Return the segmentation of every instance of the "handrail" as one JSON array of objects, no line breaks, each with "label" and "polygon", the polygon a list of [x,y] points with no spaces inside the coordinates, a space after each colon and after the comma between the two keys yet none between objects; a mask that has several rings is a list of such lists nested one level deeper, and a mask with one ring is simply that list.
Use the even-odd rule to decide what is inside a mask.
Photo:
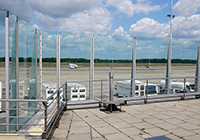
[{"label": "handrail", "polygon": [[[21,102],[26,103],[24,102],[37,103],[42,103],[44,107],[36,108],[38,107],[32,108],[11,108],[13,107],[7,108],[3,108],[1,109],[8,110],[20,110],[29,111],[34,110],[38,113],[45,114],[41,116],[33,115],[35,116],[25,116],[27,115],[19,116],[1,116],[0,119],[4,118],[15,119],[23,118],[30,119],[44,119],[44,122],[39,124],[30,123],[28,124],[11,124],[1,123],[0,126],[7,126],[5,125],[12,126],[26,126],[24,127],[30,126],[28,127],[35,126],[44,126],[44,128],[41,133],[43,133],[42,138],[47,138],[51,135],[50,134],[53,129],[54,125],[59,126],[59,118],[62,111],[67,109],[67,84],[70,83],[77,82],[75,83],[88,82],[100,82],[100,84],[95,86],[94,90],[96,89],[100,94],[101,99],[96,97],[94,97],[98,99],[98,103],[102,103],[102,97],[103,97],[102,93],[109,95],[108,92],[109,83],[109,79],[98,79],[94,80],[72,80],[64,82],[58,89],[46,99],[0,99],[0,102]],[[144,100],[147,104],[147,100],[153,99],[164,98],[168,98],[177,96],[182,98],[180,99],[184,99],[187,95],[184,89],[184,93],[174,95],[168,94],[170,95],[154,96],[148,96],[146,93],[145,96],[139,97],[133,97],[123,98],[124,101],[140,100]],[[186,79],[196,78],[200,78],[200,75],[199,77],[195,76],[197,77],[172,77],[168,78],[164,77],[154,78],[138,78],[130,79],[132,78],[114,79],[113,77],[113,81],[134,80],[147,80],[147,84],[149,80],[168,79],[184,79],[184,82],[186,82]],[[21,129],[17,131],[9,131],[11,133],[28,133],[28,131],[22,130]],[[195,92],[190,94],[191,95],[200,95],[200,93]],[[2,131],[0,129],[0,133],[3,133],[8,131]],[[89,99],[88,104],[90,104],[91,99],[90,101]],[[81,105],[81,102],[77,102],[77,104],[80,103]],[[104,85],[103,82],[107,82]],[[51,103],[47,102],[51,100]],[[93,102],[94,104],[97,103],[97,102]],[[103,90],[107,90],[108,91],[103,91]],[[52,97],[54,97],[53,101]],[[34,133],[34,131],[32,132],[30,133]],[[76,102],[73,103],[76,104]],[[84,104],[86,104],[85,101]],[[62,99],[61,97],[62,94]]]}]

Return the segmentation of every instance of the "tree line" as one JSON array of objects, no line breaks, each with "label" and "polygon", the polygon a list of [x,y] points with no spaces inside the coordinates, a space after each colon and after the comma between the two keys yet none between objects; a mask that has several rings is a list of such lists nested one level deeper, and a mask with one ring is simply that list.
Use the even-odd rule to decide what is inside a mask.
[{"label": "tree line", "polygon": [[[114,63],[132,63],[132,60],[126,59],[112,60],[108,59],[99,59],[98,58],[94,59],[94,62],[97,63],[112,63],[113,60],[113,64]],[[83,58],[61,58],[61,63],[66,63],[70,62],[71,63],[89,63],[90,61],[89,59]],[[183,63],[196,64],[197,61],[196,60],[186,59],[173,59],[172,58],[171,63]],[[150,59],[150,63],[167,63],[167,59],[163,58],[159,59],[157,58],[152,58],[154,59]],[[56,63],[54,62],[56,62],[56,58],[54,57],[50,57],[52,58],[42,58],[42,62]],[[19,62],[32,62],[32,58],[30,57],[27,58],[19,57]],[[136,63],[149,63],[149,59],[136,59]],[[0,57],[0,62],[5,62],[5,57]],[[10,60],[11,62],[11,57]],[[38,61],[39,63],[39,58]]]}]

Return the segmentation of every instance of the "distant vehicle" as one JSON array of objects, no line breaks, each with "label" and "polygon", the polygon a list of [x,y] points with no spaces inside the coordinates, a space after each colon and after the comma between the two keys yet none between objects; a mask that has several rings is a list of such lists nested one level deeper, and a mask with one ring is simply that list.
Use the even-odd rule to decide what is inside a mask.
[{"label": "distant vehicle", "polygon": [[[145,82],[140,82],[142,81],[135,80],[135,95],[136,97],[141,96],[145,96],[145,93],[147,93],[147,88],[148,90],[148,96],[151,95],[157,95],[159,92],[158,86],[150,83],[148,83],[148,87]],[[117,81],[115,84],[115,96],[122,97],[130,97],[131,87],[131,80],[127,80],[123,81]]]},{"label": "distant vehicle", "polygon": [[70,69],[74,69],[79,67],[77,66],[79,65],[75,64],[69,62],[68,64]]},{"label": "distant vehicle", "polygon": [[[176,80],[171,80],[170,83],[171,93],[174,94],[179,93],[183,93],[184,91],[184,82]],[[185,82],[185,91],[186,93],[193,92],[194,92],[194,86],[188,82]],[[165,80],[161,80],[160,83],[161,86],[165,87]]]}]

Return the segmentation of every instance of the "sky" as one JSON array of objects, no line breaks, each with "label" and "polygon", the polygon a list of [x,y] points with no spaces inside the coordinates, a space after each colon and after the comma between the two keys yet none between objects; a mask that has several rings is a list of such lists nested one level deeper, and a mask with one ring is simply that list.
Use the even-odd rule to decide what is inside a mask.
[{"label": "sky", "polygon": [[[87,33],[99,34],[97,38],[101,35],[107,35],[106,38],[110,35],[131,36],[157,38],[169,38],[170,26],[170,18],[166,16],[170,13],[171,0],[0,0],[0,9],[6,9],[10,11],[35,27],[44,31],[53,31]],[[172,37],[178,39],[200,40],[200,0],[173,0],[173,15],[175,15],[172,21]],[[145,53],[149,53],[149,51],[156,51],[155,42],[150,45],[137,48],[138,52],[145,49]],[[162,54],[163,50],[167,51],[167,46],[162,43],[157,43],[160,51],[157,51],[156,55],[160,54],[160,57],[167,54]],[[129,48],[132,43],[132,39],[122,39],[126,41],[125,47],[127,48],[125,54],[131,57]],[[118,36],[114,37],[113,38],[97,46],[95,50],[105,51],[107,49],[101,45],[107,43],[115,38],[115,44]],[[197,44],[185,41],[181,42],[179,41],[177,44],[189,44],[188,46],[180,47],[183,49],[190,47],[191,49],[191,44]],[[175,59],[177,53],[178,57],[185,57],[175,50],[173,54]],[[186,57],[194,59],[197,56],[192,53]],[[115,48],[115,55],[124,51],[118,48],[118,53]],[[142,39],[136,43],[139,44],[143,44]],[[138,53],[140,59],[142,54]],[[120,57],[125,59],[125,55]],[[173,45],[176,46],[176,40]],[[177,50],[181,49],[177,47]],[[111,53],[109,52],[109,58]],[[99,58],[101,55],[99,52]],[[112,50],[110,47],[109,51]]]}]

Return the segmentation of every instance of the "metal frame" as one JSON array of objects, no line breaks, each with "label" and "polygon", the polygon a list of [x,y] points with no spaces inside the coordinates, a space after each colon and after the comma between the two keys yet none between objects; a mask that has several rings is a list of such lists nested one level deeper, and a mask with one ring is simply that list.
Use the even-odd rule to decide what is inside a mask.
[{"label": "metal frame", "polygon": [[[9,99],[9,78],[10,80],[9,75],[9,67],[10,69],[9,62],[9,11],[7,11],[7,16],[5,18],[5,85],[6,99]],[[9,129],[9,119],[10,118],[6,118],[6,130],[8,133]],[[9,115],[9,110],[6,110],[6,116],[8,117]],[[9,108],[9,102],[6,102],[6,108]]]},{"label": "metal frame", "polygon": [[[132,66],[131,79],[135,79],[136,77],[136,38],[134,38],[133,43],[132,58]],[[131,90],[132,88],[130,95],[131,97],[135,97],[135,93],[134,95],[135,91],[135,80],[132,80],[131,83]]]},{"label": "metal frame", "polygon": [[42,99],[42,35],[40,35],[39,38],[39,49],[40,47],[39,51],[40,49],[39,53],[40,51],[39,56],[39,69],[40,73],[39,71],[40,76],[39,74],[40,78],[40,83],[39,81],[40,85],[40,99]]},{"label": "metal frame", "polygon": [[55,60],[57,60],[56,64],[57,68],[57,88],[61,87],[60,86],[60,35],[57,35],[56,41],[57,55],[57,59]]},{"label": "metal frame", "polygon": [[[16,35],[15,38],[16,36],[15,42],[16,40],[15,44],[16,42],[16,99],[19,99],[19,40],[18,42],[19,38],[19,30],[18,17],[16,17],[16,22],[15,24],[16,28],[15,26],[16,33],[15,31]],[[19,102],[16,103],[17,107],[16,105],[17,109],[20,107],[19,106]],[[19,111],[18,109],[16,113],[16,116],[19,116]],[[19,124],[19,118],[17,118],[16,123]],[[19,130],[19,128],[17,125],[17,130]]]},{"label": "metal frame", "polygon": [[[200,63],[200,41],[199,44],[197,54],[197,58],[196,71],[196,76],[200,76],[200,67],[199,69]],[[199,78],[195,78],[195,88],[196,86],[195,90],[196,92],[200,92],[200,79]]]},{"label": "metal frame", "polygon": [[[35,29],[35,98],[37,99],[38,90],[37,81],[38,80],[37,75],[38,77],[37,68],[37,29]],[[36,105],[36,104],[35,103],[35,105]]]},{"label": "metal frame", "polygon": [[[90,78],[88,79],[93,80],[94,80],[94,38],[92,34],[91,39],[90,54]],[[90,99],[94,99],[94,84],[91,80],[90,84],[90,88],[89,86],[90,90],[89,88]]]}]

